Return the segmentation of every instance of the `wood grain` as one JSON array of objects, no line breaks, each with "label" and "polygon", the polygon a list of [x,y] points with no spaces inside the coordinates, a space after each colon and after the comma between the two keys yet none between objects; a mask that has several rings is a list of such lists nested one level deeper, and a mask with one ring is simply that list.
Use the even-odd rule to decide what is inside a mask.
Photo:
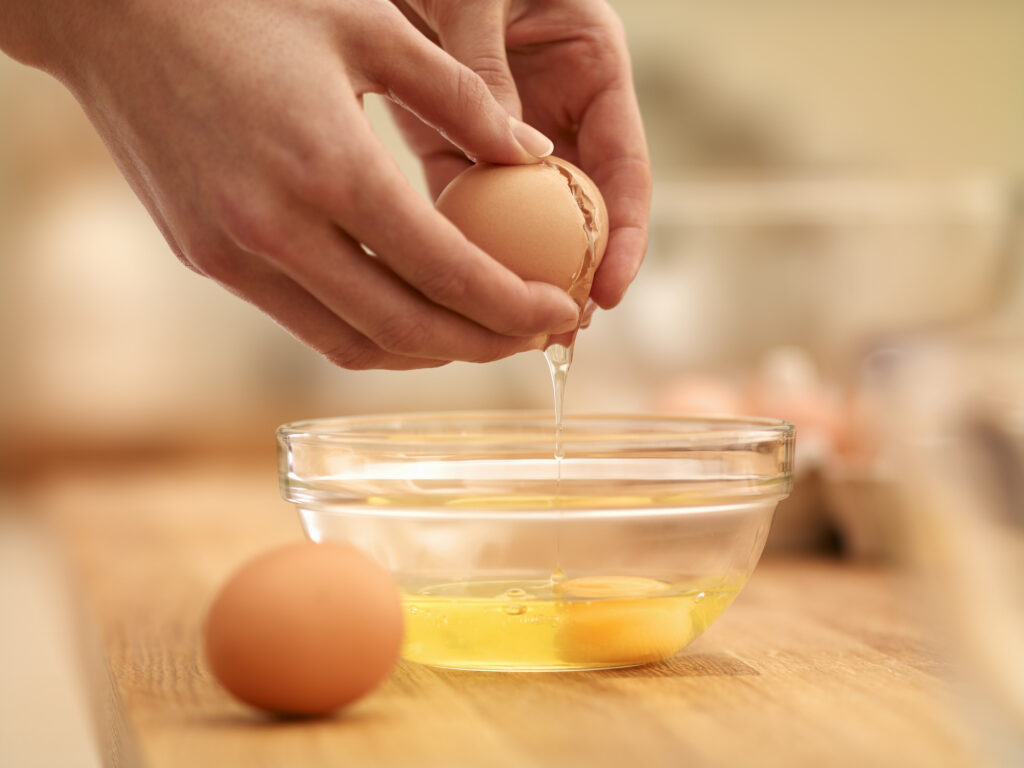
[{"label": "wood grain", "polygon": [[324,721],[275,721],[243,708],[217,687],[200,658],[199,630],[206,605],[229,572],[254,553],[301,535],[293,510],[278,497],[273,469],[188,464],[64,477],[35,498],[61,543],[82,605],[82,637],[94,639],[92,685],[105,752],[111,765],[157,768],[251,766],[688,766],[692,768],[746,766],[975,766],[952,712],[945,667],[919,626],[908,617],[907,596],[897,576],[880,569],[825,561],[764,561],[726,616],[686,652],[665,663],[623,671],[521,674],[442,671],[402,662],[378,691],[345,712]]}]

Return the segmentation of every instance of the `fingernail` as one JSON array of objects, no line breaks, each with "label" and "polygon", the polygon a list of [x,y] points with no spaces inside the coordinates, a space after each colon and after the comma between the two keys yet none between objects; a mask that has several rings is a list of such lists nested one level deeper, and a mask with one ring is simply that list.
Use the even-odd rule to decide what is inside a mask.
[{"label": "fingernail", "polygon": [[589,327],[595,312],[598,306],[592,299],[588,298],[581,314],[580,328],[585,328]]},{"label": "fingernail", "polygon": [[574,331],[579,327],[580,321],[580,316],[578,312],[577,313],[561,322],[554,324],[551,330],[551,333],[556,334],[566,333]]},{"label": "fingernail", "polygon": [[547,334],[540,334],[530,338],[528,345],[524,347],[524,350],[542,350],[546,348],[548,338]]},{"label": "fingernail", "polygon": [[572,345],[577,334],[577,330],[575,328],[574,330],[557,334],[553,334],[548,337],[544,349],[555,344],[566,347],[570,347]]},{"label": "fingernail", "polygon": [[509,120],[511,130],[516,140],[527,153],[538,158],[543,158],[552,154],[554,147],[553,142],[538,130],[510,115]]}]

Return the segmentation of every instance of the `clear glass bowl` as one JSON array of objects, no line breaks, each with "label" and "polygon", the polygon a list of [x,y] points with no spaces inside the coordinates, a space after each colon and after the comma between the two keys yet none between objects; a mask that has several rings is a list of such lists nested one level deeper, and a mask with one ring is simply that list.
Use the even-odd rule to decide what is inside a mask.
[{"label": "clear glass bowl", "polygon": [[794,433],[792,425],[775,420],[602,415],[568,417],[561,436],[564,459],[554,459],[555,431],[551,413],[497,412],[416,414],[314,420],[286,425],[278,430],[281,494],[296,505],[306,534],[313,540],[345,540],[363,549],[392,571],[404,595],[406,635],[403,654],[407,659],[441,667],[496,670],[585,669],[631,666],[669,658],[695,639],[725,610],[749,577],[762,551],[775,507],[790,491]]}]

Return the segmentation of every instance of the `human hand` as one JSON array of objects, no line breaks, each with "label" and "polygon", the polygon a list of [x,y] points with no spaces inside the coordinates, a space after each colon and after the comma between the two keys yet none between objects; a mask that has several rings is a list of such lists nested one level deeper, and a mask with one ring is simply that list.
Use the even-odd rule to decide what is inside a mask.
[{"label": "human hand", "polygon": [[523,281],[471,244],[412,189],[375,136],[360,106],[363,93],[385,93],[444,134],[467,154],[497,163],[535,162],[550,144],[521,124],[513,124],[482,79],[425,38],[387,0],[237,0],[119,1],[0,0],[0,7],[19,22],[20,35],[0,35],[0,44],[25,62],[50,71],[67,84],[85,108],[124,173],[181,261],[267,312],[291,332],[341,366],[351,368],[411,368],[433,366],[452,360],[486,361],[538,346],[548,334],[575,326],[579,312],[571,298],[551,285]]},{"label": "human hand", "polygon": [[[446,51],[479,74],[506,108],[555,140],[555,154],[581,167],[600,187],[609,211],[610,235],[607,249],[589,295],[601,308],[616,306],[638,270],[646,248],[651,189],[651,175],[643,129],[632,83],[630,62],[620,21],[609,6],[596,0],[397,0],[398,6]],[[460,151],[406,110],[394,109],[395,114],[410,143],[423,162],[429,186],[435,195],[469,163]]]}]

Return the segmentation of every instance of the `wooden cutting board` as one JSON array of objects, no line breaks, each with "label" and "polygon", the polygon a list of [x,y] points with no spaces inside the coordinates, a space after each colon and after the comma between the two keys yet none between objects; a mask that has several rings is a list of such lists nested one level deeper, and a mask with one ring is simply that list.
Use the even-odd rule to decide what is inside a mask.
[{"label": "wooden cutting board", "polygon": [[685,767],[800,766],[976,766],[978,758],[967,751],[944,666],[913,614],[904,584],[887,570],[826,560],[764,561],[732,608],[687,651],[666,663],[622,671],[555,673],[476,673],[434,670],[403,661],[378,691],[343,713],[319,721],[275,721],[236,704],[213,681],[200,655],[199,628],[206,605],[226,575],[251,555],[301,535],[293,509],[278,498],[274,469],[182,464],[68,475],[51,483],[33,499],[62,546],[80,608],[79,626],[103,752],[111,765],[159,768],[254,766],[432,766]]}]

